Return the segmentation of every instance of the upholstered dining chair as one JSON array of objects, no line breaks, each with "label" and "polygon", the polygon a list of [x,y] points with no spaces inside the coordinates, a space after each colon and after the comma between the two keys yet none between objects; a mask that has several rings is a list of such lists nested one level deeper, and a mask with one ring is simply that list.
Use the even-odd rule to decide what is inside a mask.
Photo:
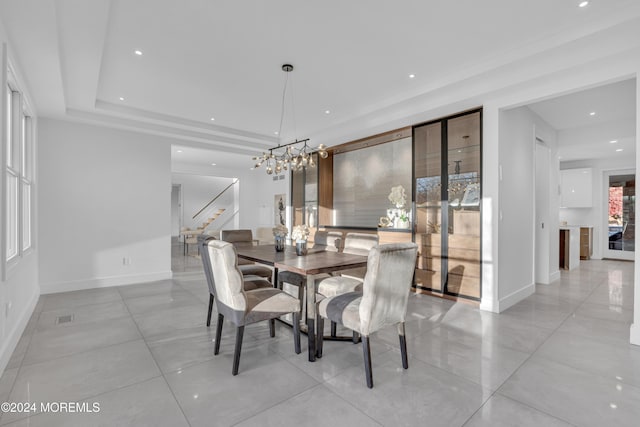
[{"label": "upholstered dining chair", "polygon": [[[326,318],[356,332],[361,335],[367,387],[372,388],[373,384],[369,338],[371,334],[387,326],[397,325],[398,330],[403,368],[408,370],[408,362],[405,332],[405,321],[409,294],[414,273],[418,246],[414,243],[397,243],[376,246],[369,252],[362,292],[351,292],[323,299],[318,304],[317,317],[318,331],[323,330],[323,319]],[[323,334],[317,333],[317,355],[322,356]]]},{"label": "upholstered dining chair", "polygon": [[263,287],[251,290],[245,290],[245,284],[242,274],[237,265],[237,255],[235,247],[228,242],[211,239],[206,242],[202,249],[207,251],[209,268],[205,269],[208,282],[212,284],[218,313],[218,317],[214,355],[219,354],[223,324],[225,317],[236,325],[236,338],[232,374],[236,376],[238,372],[244,329],[245,325],[269,320],[271,336],[275,336],[274,320],[283,315],[291,313],[293,317],[294,349],[297,354],[301,353],[298,315],[300,308],[299,300],[278,289],[271,287]]},{"label": "upholstered dining chair", "polygon": [[314,235],[314,248],[322,248],[327,251],[339,252],[342,238],[342,232],[318,230]]},{"label": "upholstered dining chair", "polygon": [[[209,256],[208,248],[208,241],[217,239],[211,236],[202,236],[199,240],[199,246],[204,270],[209,290],[209,302],[206,325],[208,327],[210,326],[213,306],[215,295],[215,284],[213,274],[211,270],[211,262]],[[243,287],[245,291],[254,290],[260,288],[272,288],[273,285],[260,276],[252,275],[245,275],[243,272]],[[274,336],[275,331],[270,323],[271,331],[271,336]]]},{"label": "upholstered dining chair", "polygon": [[[251,247],[254,243],[252,232],[250,229],[240,229],[238,230],[224,230],[220,231],[220,240],[221,240],[231,243],[236,247]],[[240,269],[244,275],[253,275],[265,278],[270,281],[272,280],[273,271],[268,267],[256,264],[250,261],[243,259],[239,259],[238,262]]]}]

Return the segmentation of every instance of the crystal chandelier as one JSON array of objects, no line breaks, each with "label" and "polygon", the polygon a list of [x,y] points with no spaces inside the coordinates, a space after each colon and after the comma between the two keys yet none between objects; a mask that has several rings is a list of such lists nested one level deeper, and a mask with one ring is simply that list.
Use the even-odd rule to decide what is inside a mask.
[{"label": "crystal chandelier", "polygon": [[[299,140],[296,138],[294,142],[283,144],[279,144],[275,147],[270,148],[259,156],[252,157],[255,162],[254,168],[258,168],[265,164],[266,173],[270,175],[274,173],[278,174],[289,169],[294,170],[299,170],[308,166],[313,167],[316,165],[312,155],[316,151],[321,158],[327,158],[328,155],[325,144],[321,144],[315,149],[308,145],[309,139]],[[294,67],[289,64],[284,64],[281,69],[286,73],[286,77],[283,91],[280,124],[278,135],[281,134],[285,108],[285,102],[289,76]],[[295,113],[293,116],[294,132],[295,132]],[[293,96],[291,102],[293,107]]]}]

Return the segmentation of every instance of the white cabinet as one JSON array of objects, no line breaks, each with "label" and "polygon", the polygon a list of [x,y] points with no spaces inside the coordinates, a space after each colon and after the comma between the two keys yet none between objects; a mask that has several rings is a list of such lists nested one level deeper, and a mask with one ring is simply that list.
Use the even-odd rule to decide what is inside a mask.
[{"label": "white cabinet", "polygon": [[561,198],[560,207],[569,208],[579,208],[592,207],[592,168],[582,168],[580,169],[560,170],[561,186]]}]

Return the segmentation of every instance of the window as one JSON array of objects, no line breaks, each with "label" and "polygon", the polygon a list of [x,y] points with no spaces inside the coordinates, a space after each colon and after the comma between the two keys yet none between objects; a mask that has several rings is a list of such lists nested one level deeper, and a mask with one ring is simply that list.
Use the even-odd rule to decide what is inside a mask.
[{"label": "window", "polygon": [[9,68],[6,85],[5,116],[6,129],[3,136],[3,150],[5,154],[4,169],[6,191],[4,203],[5,231],[5,261],[10,262],[15,262],[28,250],[32,247],[32,224],[33,164],[33,123],[23,95],[18,88],[14,76]]},{"label": "window", "polygon": [[22,216],[22,252],[28,250],[32,244],[31,232],[32,224],[31,201],[31,190],[32,184],[31,179],[32,159],[31,155],[33,142],[32,139],[32,119],[23,111],[22,122],[21,155],[22,160],[21,177]]}]

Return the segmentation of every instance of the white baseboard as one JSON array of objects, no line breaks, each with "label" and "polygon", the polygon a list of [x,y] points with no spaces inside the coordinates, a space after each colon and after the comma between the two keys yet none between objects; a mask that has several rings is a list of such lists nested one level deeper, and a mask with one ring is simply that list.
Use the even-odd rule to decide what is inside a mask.
[{"label": "white baseboard", "polygon": [[635,323],[631,325],[630,330],[630,343],[636,345],[640,346],[640,324],[636,323]]},{"label": "white baseboard", "polygon": [[560,270],[556,270],[556,271],[550,274],[549,279],[550,283],[552,283],[561,279],[561,274]]},{"label": "white baseboard", "polygon": [[107,287],[129,285],[147,282],[170,279],[174,276],[170,270],[161,272],[134,275],[103,277],[72,281],[45,283],[40,284],[41,294],[48,294],[72,291]]},{"label": "white baseboard", "polygon": [[0,347],[0,376],[3,374],[6,367],[9,362],[14,351],[35,309],[39,296],[36,286],[36,291],[22,311],[20,313],[17,321],[13,329],[8,333],[7,338]]},{"label": "white baseboard", "polygon": [[531,295],[535,293],[535,284],[531,283],[503,298],[498,299],[488,298],[482,298],[480,305],[480,310],[493,312],[494,313],[500,313]]}]

